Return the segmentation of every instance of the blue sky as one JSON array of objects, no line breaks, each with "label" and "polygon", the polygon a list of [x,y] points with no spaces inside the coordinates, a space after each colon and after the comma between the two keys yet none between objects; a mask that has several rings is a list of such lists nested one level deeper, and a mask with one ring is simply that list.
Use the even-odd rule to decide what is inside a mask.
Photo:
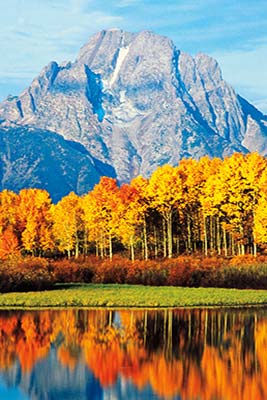
[{"label": "blue sky", "polygon": [[234,86],[235,90],[267,114],[267,0],[118,0],[0,0],[2,4],[0,18],[0,101],[10,94],[18,94],[23,88],[27,87],[32,80],[49,61],[54,60],[60,62],[67,60],[74,60],[80,48],[92,34],[102,29],[117,27],[134,32],[146,29],[171,37],[178,48],[193,55],[199,52],[203,52],[215,57],[221,66],[224,78]]}]

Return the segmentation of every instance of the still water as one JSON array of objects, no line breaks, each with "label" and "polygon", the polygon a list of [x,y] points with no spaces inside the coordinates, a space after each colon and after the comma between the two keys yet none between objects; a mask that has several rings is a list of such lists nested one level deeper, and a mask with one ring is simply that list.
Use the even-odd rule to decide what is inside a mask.
[{"label": "still water", "polygon": [[0,311],[0,400],[25,400],[29,399],[44,400],[101,400],[142,400],[146,399],[207,400],[267,400],[267,309],[235,310],[207,310],[203,309],[185,310],[180,309],[159,311],[133,310],[118,311],[69,309],[63,310],[23,311]]}]

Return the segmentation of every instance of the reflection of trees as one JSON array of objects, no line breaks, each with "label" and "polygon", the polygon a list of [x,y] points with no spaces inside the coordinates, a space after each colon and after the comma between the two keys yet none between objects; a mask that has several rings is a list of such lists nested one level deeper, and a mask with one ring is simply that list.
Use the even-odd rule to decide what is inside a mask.
[{"label": "reflection of trees", "polygon": [[84,361],[104,387],[116,383],[119,374],[130,380],[140,389],[149,383],[158,395],[171,397],[178,394],[185,398],[220,399],[229,399],[244,400],[249,399],[262,400],[267,398],[267,320],[264,312],[213,311],[199,310],[126,311],[88,310],[37,311],[31,312],[0,312],[0,368],[7,371],[18,359],[23,373],[31,370],[37,361],[47,356],[52,343],[56,350],[57,357],[61,364],[73,370],[78,362]]}]

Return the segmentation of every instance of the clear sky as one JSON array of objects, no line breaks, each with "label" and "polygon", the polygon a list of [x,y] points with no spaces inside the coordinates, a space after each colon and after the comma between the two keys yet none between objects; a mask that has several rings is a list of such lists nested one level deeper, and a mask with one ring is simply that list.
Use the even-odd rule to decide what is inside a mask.
[{"label": "clear sky", "polygon": [[45,65],[52,60],[59,62],[75,59],[80,47],[88,40],[89,36],[100,30],[115,27],[134,32],[142,30],[150,30],[170,37],[178,48],[193,55],[199,52],[203,52],[216,58],[221,66],[224,78],[233,85],[236,91],[267,114],[267,0],[0,0],[1,7],[0,26],[0,101],[10,94],[19,94],[22,89],[26,87]]}]

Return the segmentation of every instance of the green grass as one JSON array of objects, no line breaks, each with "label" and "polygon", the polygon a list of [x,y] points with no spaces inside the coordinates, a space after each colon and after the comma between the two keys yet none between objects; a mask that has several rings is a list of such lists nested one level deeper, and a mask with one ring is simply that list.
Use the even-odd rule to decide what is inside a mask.
[{"label": "green grass", "polygon": [[90,284],[86,285],[73,284],[71,285],[58,285],[55,290],[36,292],[0,294],[0,307],[19,308],[68,307],[171,307],[224,306],[222,307],[233,306],[258,305],[267,304],[267,290],[249,290],[206,288],[161,287],[155,287],[135,285],[101,284]]}]

